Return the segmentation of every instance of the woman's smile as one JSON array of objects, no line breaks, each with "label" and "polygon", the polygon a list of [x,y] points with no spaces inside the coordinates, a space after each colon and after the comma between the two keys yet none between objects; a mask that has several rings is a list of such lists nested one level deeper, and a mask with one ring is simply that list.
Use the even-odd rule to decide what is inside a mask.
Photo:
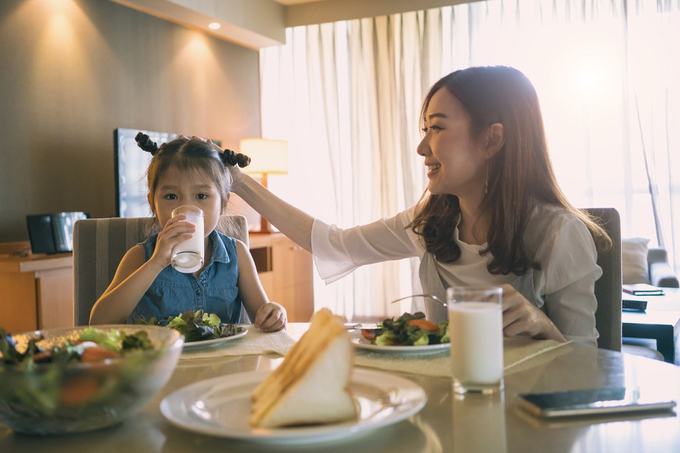
[{"label": "woman's smile", "polygon": [[432,165],[427,165],[428,172],[427,173],[427,177],[430,178],[440,169],[441,165],[439,164],[430,164]]}]

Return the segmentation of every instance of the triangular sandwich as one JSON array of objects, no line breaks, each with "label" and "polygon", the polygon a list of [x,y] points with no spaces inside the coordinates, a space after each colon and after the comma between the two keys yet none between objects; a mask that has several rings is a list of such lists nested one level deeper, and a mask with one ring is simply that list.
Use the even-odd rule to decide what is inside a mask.
[{"label": "triangular sandwich", "polygon": [[337,422],[356,418],[356,409],[349,387],[353,363],[353,348],[341,318],[334,316],[329,309],[321,309],[312,318],[310,328],[290,350],[281,364],[252,393],[253,404],[250,424],[257,427],[270,428],[292,425],[326,423]]}]

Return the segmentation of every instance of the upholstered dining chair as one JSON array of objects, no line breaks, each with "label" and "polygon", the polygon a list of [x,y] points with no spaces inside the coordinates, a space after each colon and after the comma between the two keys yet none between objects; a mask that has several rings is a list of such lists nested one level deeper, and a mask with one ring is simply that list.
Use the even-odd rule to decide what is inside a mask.
[{"label": "upholstered dining chair", "polygon": [[618,211],[613,208],[586,208],[585,211],[598,219],[600,224],[611,238],[613,246],[610,251],[602,255],[598,256],[597,263],[602,269],[603,273],[599,280],[595,282],[595,294],[598,304],[596,312],[596,327],[599,333],[598,344],[599,348],[617,351],[621,351],[622,345],[622,282],[621,237],[620,217]]},{"label": "upholstered dining chair", "polygon": [[[159,227],[153,218],[102,218],[80,220],[74,225],[73,242],[74,282],[74,322],[76,326],[89,324],[90,309],[109,285],[124,254],[134,245],[144,241],[147,237],[158,231]],[[241,215],[222,215],[217,226],[217,230],[232,237],[239,239],[248,245],[248,231],[246,218]],[[244,309],[240,318],[245,321],[249,319]]]}]

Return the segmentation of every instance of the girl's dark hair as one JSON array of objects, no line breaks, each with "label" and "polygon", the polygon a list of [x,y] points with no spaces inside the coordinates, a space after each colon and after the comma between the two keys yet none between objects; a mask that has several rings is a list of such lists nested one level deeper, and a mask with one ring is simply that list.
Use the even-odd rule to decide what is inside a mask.
[{"label": "girl's dark hair", "polygon": [[[147,171],[147,182],[151,201],[156,190],[161,176],[169,168],[175,168],[183,172],[197,170],[205,172],[215,183],[221,196],[222,206],[226,206],[232,183],[231,177],[225,165],[245,167],[250,163],[250,158],[246,155],[226,149],[220,154],[213,145],[199,140],[194,140],[187,138],[180,138],[163,144],[159,147],[156,142],[152,141],[148,135],[140,132],[134,138],[141,149],[148,152],[153,156]],[[155,215],[155,206],[150,202],[152,210]]]},{"label": "girl's dark hair", "polygon": [[[586,213],[573,207],[567,200],[557,183],[548,154],[544,128],[538,98],[533,85],[523,73],[513,68],[501,66],[473,67],[456,71],[437,81],[429,91],[422,106],[421,121],[424,125],[426,112],[433,95],[444,87],[460,101],[470,117],[472,138],[480,139],[493,123],[503,124],[504,145],[488,162],[488,191],[480,206],[480,216],[489,216],[490,224],[487,240],[488,247],[480,253],[492,253],[492,259],[487,267],[492,274],[524,274],[529,268],[540,269],[540,264],[534,261],[532,251],[528,250],[524,237],[533,207],[538,201],[561,207],[573,213],[585,223],[593,237],[599,254],[611,249],[612,242],[604,230]],[[423,206],[408,227],[422,237],[427,250],[441,262],[454,262],[460,257],[461,251],[454,238],[454,231],[460,211],[459,200],[454,194],[426,194]]]}]

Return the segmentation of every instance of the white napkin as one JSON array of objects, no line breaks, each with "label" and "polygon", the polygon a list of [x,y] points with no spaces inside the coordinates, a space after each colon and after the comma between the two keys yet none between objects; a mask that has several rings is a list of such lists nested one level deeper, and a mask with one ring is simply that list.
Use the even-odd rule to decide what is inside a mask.
[{"label": "white napkin", "polygon": [[245,336],[202,348],[194,349],[184,349],[179,359],[182,360],[213,358],[231,356],[260,355],[270,353],[276,353],[281,355],[285,355],[295,342],[285,329],[277,332],[263,332],[251,325],[245,326],[248,330]]},{"label": "white napkin", "polygon": [[[365,367],[431,376],[444,377],[451,377],[450,351],[446,349],[438,353],[426,354],[406,354],[383,352],[376,352],[357,349],[355,356],[355,365]],[[508,374],[508,370],[515,366],[539,355],[555,349],[567,344],[551,340],[537,340],[526,337],[504,338],[504,374]]]}]

